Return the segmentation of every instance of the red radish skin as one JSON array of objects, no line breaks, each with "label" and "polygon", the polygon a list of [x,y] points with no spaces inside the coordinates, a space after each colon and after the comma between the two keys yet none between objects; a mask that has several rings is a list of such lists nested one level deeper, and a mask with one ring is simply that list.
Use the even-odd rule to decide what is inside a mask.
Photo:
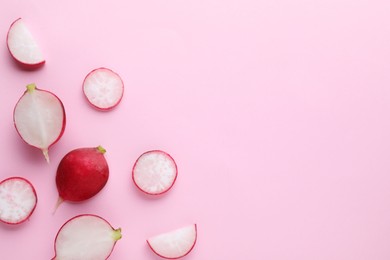
[{"label": "red radish skin", "polygon": [[[0,182],[0,222],[12,225],[17,225],[22,223],[29,219],[33,213],[36,207],[38,200],[36,192],[31,182],[24,178],[20,177],[10,177]],[[13,214],[17,213],[19,207],[19,212],[24,211],[24,216],[14,221],[9,221],[11,220],[3,215],[9,214]],[[6,208],[11,206],[12,207],[17,207],[10,210]],[[8,189],[19,189],[17,190],[11,191]],[[23,205],[21,204],[29,204],[33,203],[33,205]],[[15,186],[9,186],[13,184]]]},{"label": "red radish skin", "polygon": [[[56,95],[49,91],[37,88],[34,83],[27,85],[27,89],[17,103],[14,109],[13,116],[14,125],[17,132],[24,142],[31,146],[35,147],[41,150],[47,162],[50,161],[48,152],[50,147],[57,143],[64,133],[66,125],[66,116],[64,107],[62,102]],[[42,140],[48,137],[48,132],[50,132],[50,140]],[[44,106],[38,109],[37,106],[38,103],[42,103],[38,106]],[[46,106],[51,106],[56,109],[52,109]],[[41,129],[45,129],[44,133],[42,133]],[[33,95],[37,96],[34,99]],[[58,126],[53,125],[58,123]],[[30,114],[26,116],[29,112]]]},{"label": "red radish skin", "polygon": [[108,111],[114,108],[119,104],[122,99],[124,91],[124,84],[120,76],[115,72],[107,68],[102,67],[93,70],[87,74],[83,82],[83,91],[84,95],[89,103],[95,108],[101,111]]},{"label": "red radish skin", "polygon": [[[35,50],[29,50],[33,52],[39,52],[34,55],[37,55],[41,57],[39,58],[33,58],[35,59],[29,61],[22,57],[18,57],[17,50],[13,45],[18,44],[14,42],[15,37],[18,41],[23,41],[20,36],[17,36],[18,32],[14,32],[15,27],[19,25],[19,26],[23,27],[24,30],[28,30],[21,18],[18,18],[11,24],[7,34],[7,38],[6,40],[7,44],[7,48],[12,57],[20,67],[26,70],[35,70],[42,67],[45,63],[46,62],[41,53],[41,52],[37,46]],[[32,39],[35,42],[30,42],[23,45],[29,45],[34,44],[36,45],[35,41]],[[26,53],[28,54],[23,54],[30,56],[35,54],[33,53]],[[29,34],[29,38],[33,38],[30,32],[26,33]]]},{"label": "red radish skin", "polygon": [[[66,227],[73,222],[78,220],[82,218],[88,218],[94,221],[104,222],[112,231],[112,237],[114,241],[113,242],[111,250],[104,256],[100,259],[108,259],[110,255],[111,255],[118,240],[122,239],[121,228],[115,229],[114,229],[108,221],[101,217],[93,214],[83,214],[74,217],[65,222],[61,227],[57,233],[56,237],[55,238],[54,246],[55,256],[51,259],[54,260],[62,260],[62,258],[58,257],[57,254],[58,250],[57,245],[61,231],[63,231],[64,227]],[[97,244],[92,246],[95,248],[100,246]],[[68,231],[68,237],[71,237],[70,233]],[[89,241],[84,241],[84,246],[87,242]],[[76,238],[72,238],[77,240],[77,236]],[[81,249],[85,250],[85,247]],[[82,260],[88,260],[86,259],[82,258],[84,259]],[[97,258],[92,259],[97,260]],[[75,259],[77,258],[73,258],[71,259]]]},{"label": "red radish skin", "polygon": [[[176,181],[178,173],[178,170],[177,165],[175,161],[172,156],[165,152],[161,150],[152,150],[144,153],[137,159],[133,167],[132,172],[132,179],[137,188],[144,193],[150,195],[160,195],[164,194],[170,190],[173,186]],[[165,187],[159,191],[153,192],[155,191],[148,190],[144,187],[141,187],[140,183],[140,179],[144,178],[141,176],[142,170],[138,174],[137,169],[141,164],[141,160],[147,156],[149,156],[150,155],[160,155],[164,157],[171,163],[173,172],[174,172],[169,184]],[[148,165],[146,171],[142,171],[147,174],[151,178],[159,178],[159,172],[152,172],[150,168],[149,168],[150,164],[148,163],[149,165]],[[156,163],[153,168],[159,167],[159,163]]]},{"label": "red radish skin", "polygon": [[[152,239],[153,241],[154,237],[150,238],[146,241],[151,250],[157,255],[162,258],[167,259],[178,259],[184,257],[190,253],[193,249],[194,248],[197,241],[197,224],[192,225],[187,227],[183,227],[186,228],[193,227],[195,233],[192,242],[191,240],[191,245],[187,250],[186,248],[185,252],[175,256],[169,256],[163,255],[163,253],[158,251],[153,244]],[[178,231],[181,229],[176,229],[178,230],[173,230],[173,231],[158,235],[156,237],[160,236],[169,235],[169,233],[173,233]],[[170,242],[171,242],[177,247],[179,243],[178,242],[178,241],[166,241],[168,245],[169,243]]]},{"label": "red radish skin", "polygon": [[59,194],[60,200],[75,202],[78,202],[86,200],[96,195],[107,183],[109,175],[109,168],[106,160],[103,154],[107,151],[102,147],[89,148],[80,148],[72,151],[65,155],[58,166],[56,178],[56,183]]}]

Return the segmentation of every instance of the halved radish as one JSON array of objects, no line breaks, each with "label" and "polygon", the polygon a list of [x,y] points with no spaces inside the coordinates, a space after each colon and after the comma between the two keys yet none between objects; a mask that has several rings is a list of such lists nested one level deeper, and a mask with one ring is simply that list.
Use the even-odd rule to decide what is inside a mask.
[{"label": "halved radish", "polygon": [[83,90],[84,94],[91,105],[98,109],[103,110],[109,110],[113,108],[118,105],[122,98],[124,90],[124,86],[123,82],[121,78],[118,74],[111,70],[106,68],[99,68],[92,71],[88,74],[84,80],[83,85]]},{"label": "halved radish", "polygon": [[21,18],[19,18],[11,24],[7,36],[7,46],[10,53],[12,57],[16,60],[18,64],[27,69],[35,69],[41,66],[46,62],[41,51],[37,43],[33,37],[31,33]]},{"label": "halved radish", "polygon": [[54,247],[55,251],[55,257],[51,260],[103,260],[108,258],[112,252],[117,241],[122,237],[120,228],[115,229],[103,218],[95,215],[87,214],[79,215],[67,221],[60,229],[57,234]]},{"label": "halved radish", "polygon": [[177,166],[173,158],[167,153],[163,151],[159,150],[153,150],[144,153],[138,158],[133,167],[132,174],[132,178],[136,186],[142,191],[148,194],[155,195],[161,194],[168,191],[173,185],[177,177]]},{"label": "halved radish", "polygon": [[193,224],[188,226],[165,233],[150,238],[146,241],[154,253],[161,257],[169,259],[175,259],[183,257],[191,252],[191,251],[195,245],[197,238],[197,225]]},{"label": "halved radish", "polygon": [[10,177],[0,182],[0,221],[9,224],[18,224],[23,222],[29,218],[32,214],[36,206],[37,202],[37,197],[36,192],[32,184],[27,180],[21,177]]},{"label": "halved radish", "polygon": [[27,84],[27,89],[17,103],[14,110],[14,124],[17,131],[23,140],[28,144],[37,148],[41,149],[47,161],[49,162],[48,148],[57,142],[64,133],[66,122],[66,118],[63,105],[60,99],[49,91],[37,89],[35,84]]}]

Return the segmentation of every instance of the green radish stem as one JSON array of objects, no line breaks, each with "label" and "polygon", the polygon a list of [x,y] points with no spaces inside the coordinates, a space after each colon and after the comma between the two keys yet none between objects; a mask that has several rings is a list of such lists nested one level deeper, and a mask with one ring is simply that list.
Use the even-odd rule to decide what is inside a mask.
[{"label": "green radish stem", "polygon": [[101,146],[99,145],[97,148],[99,152],[103,153],[102,154],[106,153],[106,149],[105,149]]}]

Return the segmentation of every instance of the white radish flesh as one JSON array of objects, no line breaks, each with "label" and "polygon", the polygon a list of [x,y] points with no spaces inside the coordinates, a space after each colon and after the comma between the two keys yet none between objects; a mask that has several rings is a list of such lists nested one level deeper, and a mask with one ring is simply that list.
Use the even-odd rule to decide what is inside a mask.
[{"label": "white radish flesh", "polygon": [[12,23],[8,32],[7,39],[7,44],[9,51],[14,59],[21,65],[25,66],[27,68],[36,68],[44,64],[45,60],[41,51],[38,45],[33,36],[23,21],[20,18]]},{"label": "white radish flesh", "polygon": [[23,140],[30,145],[41,149],[47,161],[49,161],[48,150],[50,146],[57,142],[62,135],[65,128],[66,119],[63,105],[59,98],[50,92],[38,89],[34,84],[27,85],[27,90],[17,103],[14,112],[14,121],[16,129]]},{"label": "white radish flesh", "polygon": [[19,177],[11,177],[0,182],[0,221],[9,224],[18,224],[23,222],[29,218],[33,212],[36,206],[37,202],[37,196],[34,188],[31,183],[27,180],[23,178]]},{"label": "white radish flesh", "polygon": [[102,110],[108,110],[113,108],[118,105],[122,98],[124,90],[124,85],[122,80],[118,74],[111,70],[106,68],[98,68],[89,73],[86,77],[83,83],[83,91],[90,104],[96,108]]},{"label": "white radish flesh", "polygon": [[169,190],[173,185],[177,177],[177,167],[175,162],[171,156],[165,152],[158,150],[152,150],[154,151],[149,151],[141,155],[137,160],[133,168],[132,176],[134,182],[139,189],[144,192],[148,194],[155,195],[161,194]]},{"label": "white radish flesh", "polygon": [[196,224],[188,226],[165,233],[149,238],[147,241],[148,244],[153,251],[155,253],[161,257],[169,259],[175,259],[180,258],[188,254],[192,250],[195,245],[197,238],[197,228]]},{"label": "white radish flesh", "polygon": [[121,237],[121,229],[114,230],[110,224],[107,221],[100,217],[95,215],[79,215],[69,220],[62,226],[57,235],[55,241],[55,250],[56,256],[52,259],[59,260],[103,260],[108,258],[112,251],[116,243]]}]

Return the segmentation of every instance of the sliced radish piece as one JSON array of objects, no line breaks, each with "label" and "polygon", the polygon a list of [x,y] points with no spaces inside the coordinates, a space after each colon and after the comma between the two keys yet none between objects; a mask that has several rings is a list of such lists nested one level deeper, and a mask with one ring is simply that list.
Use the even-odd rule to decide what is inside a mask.
[{"label": "sliced radish piece", "polygon": [[138,158],[133,167],[132,173],[132,177],[135,184],[140,190],[148,194],[152,195],[156,195],[161,194],[168,191],[173,185],[177,177],[177,166],[173,158],[167,153],[163,151],[157,150],[153,150],[144,153]]},{"label": "sliced radish piece", "polygon": [[38,45],[33,37],[31,33],[21,18],[19,18],[11,24],[7,36],[7,46],[9,51],[11,55],[18,63],[18,64],[27,69],[35,69],[41,66],[46,62],[41,51]]},{"label": "sliced radish piece", "polygon": [[115,229],[104,219],[95,215],[86,214],[82,215],[79,215],[67,221],[60,229],[57,234],[54,247],[55,249],[55,256],[52,260],[103,260],[108,258],[113,250],[116,243],[122,236],[120,228]]},{"label": "sliced radish piece", "polygon": [[58,141],[64,132],[66,123],[66,118],[63,104],[57,96],[50,92],[36,88],[35,84],[27,84],[27,89],[17,103],[14,110],[14,122],[16,130],[24,141],[28,144],[37,148],[41,149],[48,163],[49,159],[48,148]]},{"label": "sliced radish piece", "polygon": [[122,80],[120,76],[112,70],[105,68],[99,68],[92,71],[88,74],[84,80],[83,85],[83,91],[90,104],[96,108],[102,110],[109,110],[113,108],[118,105],[121,100],[123,96],[124,89],[124,85]]},{"label": "sliced radish piece", "polygon": [[188,226],[165,233],[150,238],[146,241],[154,253],[161,257],[169,259],[175,259],[183,257],[190,253],[195,245],[197,238],[197,225],[193,224]]},{"label": "sliced radish piece", "polygon": [[23,222],[29,218],[32,214],[36,206],[37,202],[37,197],[36,192],[32,184],[27,180],[23,178],[19,177],[12,177],[4,180],[0,182],[0,221],[9,224],[18,224]]}]

